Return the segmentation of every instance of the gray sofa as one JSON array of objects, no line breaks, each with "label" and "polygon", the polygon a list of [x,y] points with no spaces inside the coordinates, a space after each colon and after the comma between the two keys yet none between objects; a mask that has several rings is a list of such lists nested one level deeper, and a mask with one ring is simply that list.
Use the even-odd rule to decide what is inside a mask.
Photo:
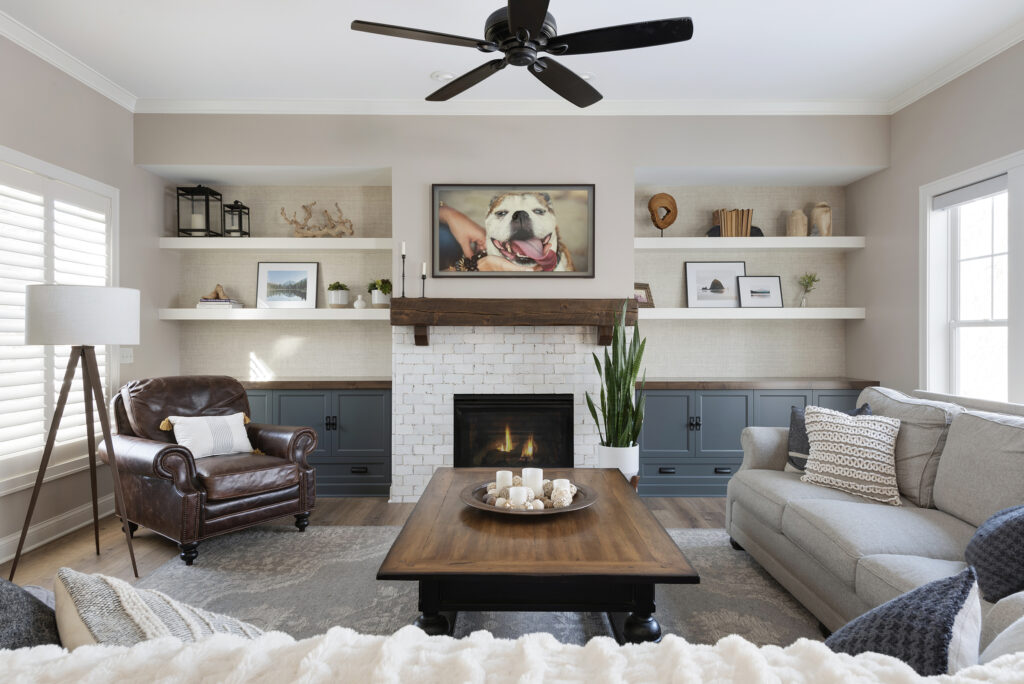
[{"label": "gray sofa", "polygon": [[[728,485],[726,526],[735,544],[741,546],[832,631],[853,618],[913,588],[964,570],[964,551],[977,526],[998,510],[1024,503],[1024,407],[1018,405],[939,400],[938,395],[909,396],[887,388],[867,388],[859,396],[858,405],[869,402],[875,414],[900,418],[901,426],[896,446],[897,474],[902,506],[891,506],[800,481],[800,473],[787,466],[788,428],[751,427],[743,431],[744,461]],[[1024,614],[1023,591],[994,604],[984,604],[985,642]]]}]

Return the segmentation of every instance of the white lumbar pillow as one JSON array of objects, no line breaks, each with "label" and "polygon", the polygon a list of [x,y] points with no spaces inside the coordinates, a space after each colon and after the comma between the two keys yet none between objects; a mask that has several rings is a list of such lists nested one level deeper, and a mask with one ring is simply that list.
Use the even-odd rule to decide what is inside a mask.
[{"label": "white lumbar pillow", "polygon": [[196,459],[215,455],[242,452],[252,452],[253,448],[248,438],[245,423],[246,418],[244,413],[240,412],[232,415],[221,416],[187,417],[171,416],[167,419],[172,425],[175,439],[178,444],[187,448]]}]

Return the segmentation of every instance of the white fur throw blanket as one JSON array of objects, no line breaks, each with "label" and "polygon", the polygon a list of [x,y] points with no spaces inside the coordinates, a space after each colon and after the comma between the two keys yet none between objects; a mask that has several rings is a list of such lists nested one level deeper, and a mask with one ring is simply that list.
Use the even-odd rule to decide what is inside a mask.
[{"label": "white fur throw blanket", "polygon": [[428,636],[411,625],[388,637],[363,635],[339,626],[322,635],[299,641],[274,631],[250,641],[236,635],[218,634],[197,643],[181,643],[172,638],[162,638],[127,647],[83,646],[70,653],[54,645],[0,652],[0,682],[86,682],[127,684],[137,682],[304,682],[385,682],[399,684],[514,682],[522,684],[545,681],[562,683],[653,682],[695,683],[700,682],[843,684],[866,682],[905,683],[920,681],[1024,683],[1024,652],[1006,656],[987,665],[968,668],[953,676],[922,679],[900,660],[872,653],[854,657],[833,653],[821,643],[803,639],[786,648],[756,646],[738,636],[726,637],[713,646],[691,644],[676,636],[666,636],[661,644],[619,646],[607,637],[594,638],[585,646],[564,645],[548,634],[531,634],[515,640],[498,640],[480,631],[463,640]]}]

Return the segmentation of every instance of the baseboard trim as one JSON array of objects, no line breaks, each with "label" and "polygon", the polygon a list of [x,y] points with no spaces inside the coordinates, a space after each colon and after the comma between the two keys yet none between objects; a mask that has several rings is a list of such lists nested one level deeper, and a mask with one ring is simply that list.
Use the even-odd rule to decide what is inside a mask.
[{"label": "baseboard trim", "polygon": [[[51,518],[32,524],[29,529],[23,553],[30,551],[79,529],[92,524],[92,505],[90,501],[82,505]],[[0,539],[0,563],[6,563],[14,558],[20,536],[20,530]],[[110,494],[98,499],[99,515],[101,519],[112,515],[114,511],[114,495]]]}]

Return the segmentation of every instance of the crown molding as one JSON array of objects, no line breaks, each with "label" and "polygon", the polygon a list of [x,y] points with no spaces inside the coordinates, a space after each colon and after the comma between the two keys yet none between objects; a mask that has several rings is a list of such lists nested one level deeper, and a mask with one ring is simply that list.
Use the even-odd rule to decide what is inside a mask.
[{"label": "crown molding", "polygon": [[941,68],[899,95],[889,100],[886,113],[894,114],[961,76],[1024,40],[1024,21],[1011,26],[965,54]]},{"label": "crown molding", "polygon": [[135,95],[23,24],[0,11],[0,35],[64,72],[129,111],[134,112],[137,99]]},{"label": "crown molding", "polygon": [[440,105],[423,100],[287,99],[218,100],[154,99],[140,98],[135,105],[135,113],[160,114],[182,114],[325,115],[544,116],[770,116],[829,115],[884,115],[888,113],[886,102],[862,101],[773,101],[751,100],[603,100],[584,110],[559,100],[453,100]]}]

